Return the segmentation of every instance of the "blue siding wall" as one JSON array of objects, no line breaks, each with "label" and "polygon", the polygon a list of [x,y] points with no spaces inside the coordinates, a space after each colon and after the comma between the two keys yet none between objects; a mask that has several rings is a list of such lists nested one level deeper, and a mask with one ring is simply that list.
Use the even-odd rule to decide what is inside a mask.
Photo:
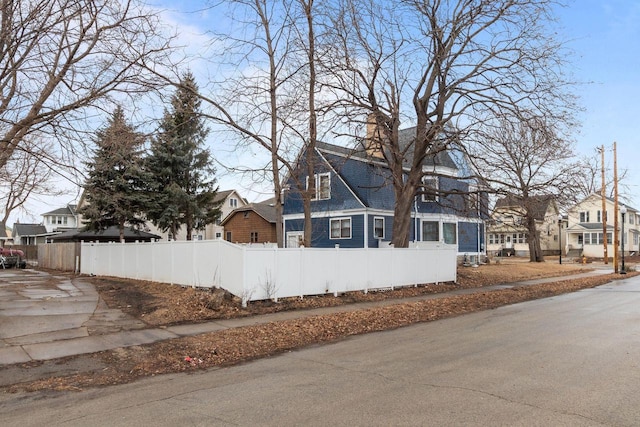
[{"label": "blue siding wall", "polygon": [[[458,250],[460,253],[469,252],[473,253],[478,252],[478,223],[460,222],[458,224]],[[482,224],[480,224],[480,245],[481,251],[484,246],[484,228]]]},{"label": "blue siding wall", "polygon": [[[418,212],[423,213],[440,213],[449,214],[466,215],[466,205],[465,201],[467,196],[466,194],[447,194],[439,196],[439,202],[422,202],[422,195],[417,195],[418,205]],[[438,177],[438,185],[440,190],[444,192],[453,192],[457,191],[463,193],[468,191],[468,184],[455,178],[445,177]],[[477,216],[474,213],[473,217]]]},{"label": "blue siding wall", "polygon": [[[335,210],[360,209],[362,205],[340,178],[334,173],[329,165],[316,155],[316,164],[314,168],[314,173],[319,174],[326,173],[330,173],[330,199],[324,200],[315,200],[311,202],[313,212],[325,212]],[[298,170],[296,177],[289,178],[286,184],[289,188],[289,191],[285,192],[284,199],[283,214],[303,213],[303,205],[302,196],[300,192],[306,190],[306,170]]]},{"label": "blue siding wall", "polygon": [[[338,216],[330,218],[312,218],[312,225],[313,229],[312,236],[312,247],[323,248],[332,248],[337,244],[344,248],[360,248],[364,247],[364,215],[346,215],[344,216]],[[347,218],[351,218],[351,239],[329,239],[330,231],[329,229],[330,219],[341,218]],[[303,219],[297,220],[287,220],[285,226],[285,232],[296,231],[303,231]]]},{"label": "blue siding wall", "polygon": [[386,168],[351,159],[346,159],[339,157],[326,154],[325,157],[344,178],[352,190],[366,206],[378,209],[386,209],[393,210],[395,197],[393,190],[393,186],[389,184],[391,182],[390,171]]},{"label": "blue siding wall", "polygon": [[379,215],[369,214],[368,219],[368,239],[369,243],[367,247],[374,248],[378,247],[378,239],[374,237],[374,218],[384,218],[384,238],[381,240],[387,241],[391,241],[393,222],[393,216],[387,215]]}]

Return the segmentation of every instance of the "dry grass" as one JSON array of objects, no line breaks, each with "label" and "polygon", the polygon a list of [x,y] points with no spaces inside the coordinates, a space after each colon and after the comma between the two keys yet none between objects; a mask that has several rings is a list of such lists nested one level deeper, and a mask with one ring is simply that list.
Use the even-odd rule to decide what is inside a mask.
[{"label": "dry grass", "polygon": [[[398,301],[382,307],[293,319],[232,329],[185,338],[169,340],[149,345],[124,348],[54,361],[9,366],[4,373],[17,375],[21,371],[39,367],[47,374],[4,387],[7,392],[47,390],[79,390],[85,388],[130,382],[146,376],[226,366],[299,348],[312,344],[335,341],[352,335],[392,329],[421,322],[430,321],[597,286],[620,278],[620,275],[608,274],[579,279],[567,277],[548,283],[496,290],[479,290],[473,294],[449,296],[408,302]],[[514,260],[507,263],[485,265],[478,268],[459,268],[458,284],[429,285],[368,294],[358,293],[335,297],[308,298],[281,304],[252,304],[245,310],[235,306],[237,301],[221,298],[224,308],[218,309],[207,308],[206,300],[210,292],[166,286],[153,283],[99,279],[94,280],[101,294],[109,304],[125,308],[129,297],[136,295],[145,303],[129,304],[128,312],[154,324],[197,321],[228,316],[246,316],[286,309],[296,309],[383,299],[394,299],[461,288],[474,288],[536,278],[569,275],[585,271],[584,266],[520,262]],[[76,361],[82,357],[82,371],[70,375],[66,369],[52,375],[51,368]],[[124,299],[118,295],[130,295]]]}]

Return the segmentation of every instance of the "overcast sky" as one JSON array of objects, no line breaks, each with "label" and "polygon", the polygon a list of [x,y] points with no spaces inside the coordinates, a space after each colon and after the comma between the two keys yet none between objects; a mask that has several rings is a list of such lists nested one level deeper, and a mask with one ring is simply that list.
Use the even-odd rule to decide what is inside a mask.
[{"label": "overcast sky", "polygon": [[[605,146],[606,163],[612,167],[612,142],[617,141],[618,174],[627,169],[630,205],[640,209],[640,145],[637,140],[640,120],[640,90],[638,75],[640,68],[640,1],[634,0],[572,0],[567,7],[556,9],[562,29],[561,38],[569,41],[569,46],[574,52],[571,70],[577,80],[585,82],[578,91],[584,111],[579,118],[582,124],[575,138],[579,152],[586,155],[595,155],[597,147]],[[178,25],[178,30],[196,40],[217,17],[200,13],[185,13],[185,8],[196,9],[199,1],[153,0],[153,4],[167,8],[167,20]],[[22,213],[13,216],[10,225],[16,220],[23,222],[41,222],[41,214],[77,200],[78,190],[71,187],[68,196],[52,200],[32,201],[26,206],[31,215]],[[269,194],[260,194],[261,186],[239,181],[238,177],[218,171],[221,189],[237,188],[252,201],[266,199]]]}]

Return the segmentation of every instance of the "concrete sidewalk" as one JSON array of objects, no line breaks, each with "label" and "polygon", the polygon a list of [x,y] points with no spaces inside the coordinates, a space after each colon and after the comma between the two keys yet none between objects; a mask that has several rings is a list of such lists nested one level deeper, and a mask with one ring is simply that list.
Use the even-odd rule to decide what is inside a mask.
[{"label": "concrete sidewalk", "polygon": [[[150,328],[144,323],[118,310],[110,309],[105,305],[94,288],[80,277],[72,279],[39,271],[37,270],[0,270],[0,366],[37,360],[46,360],[143,344],[252,325],[332,313],[353,311],[408,302],[432,299],[557,281],[559,277],[545,278],[479,288],[461,289],[443,293],[422,295],[410,298],[348,304],[341,306],[282,312],[257,316],[156,328]],[[562,278],[590,277],[594,275],[611,273],[613,268],[607,267]]]}]

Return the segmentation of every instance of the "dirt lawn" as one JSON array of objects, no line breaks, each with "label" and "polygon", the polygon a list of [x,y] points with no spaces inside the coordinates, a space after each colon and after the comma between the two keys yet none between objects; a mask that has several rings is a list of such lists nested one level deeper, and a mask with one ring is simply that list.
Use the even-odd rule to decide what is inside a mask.
[{"label": "dirt lawn", "polygon": [[[94,284],[101,297],[110,308],[118,308],[152,327],[156,327],[244,316],[254,316],[281,311],[342,305],[367,301],[390,300],[443,292],[463,288],[476,288],[538,278],[564,276],[551,283],[477,292],[469,295],[456,295],[433,299],[403,301],[380,307],[273,322],[155,343],[54,360],[11,365],[0,368],[0,375],[8,379],[0,388],[5,392],[48,390],[79,390],[84,388],[130,382],[143,377],[175,372],[184,372],[234,364],[253,359],[277,354],[312,344],[334,341],[352,335],[391,329],[416,323],[434,320],[597,286],[622,277],[614,274],[600,275],[581,279],[571,278],[572,274],[588,271],[591,265],[567,264],[560,265],[552,260],[542,263],[530,263],[526,260],[511,258],[478,267],[459,267],[457,283],[433,284],[367,293],[355,292],[341,295],[283,299],[278,301],[254,302],[242,309],[239,299],[220,291],[200,290],[156,283],[107,278],[82,278]],[[627,265],[632,266],[637,260],[630,259]],[[626,277],[639,274],[631,271]]]}]

